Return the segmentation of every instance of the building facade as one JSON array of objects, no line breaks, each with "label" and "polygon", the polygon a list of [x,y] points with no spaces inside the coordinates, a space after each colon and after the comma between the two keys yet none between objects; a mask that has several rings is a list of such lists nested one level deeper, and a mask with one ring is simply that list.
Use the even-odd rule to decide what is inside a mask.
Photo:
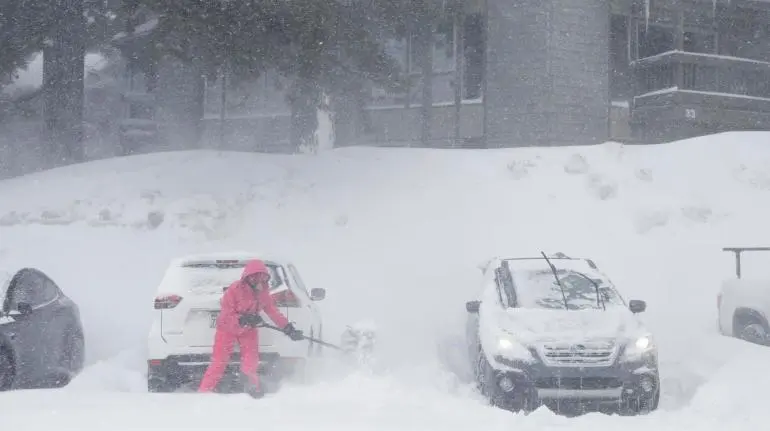
[{"label": "building facade", "polygon": [[[366,145],[497,148],[502,147],[598,144],[610,140],[641,143],[662,142],[721,131],[770,129],[770,15],[770,0],[467,0],[462,18],[450,17],[436,31],[430,82],[433,102],[428,141],[422,143],[420,109],[423,91],[423,76],[411,36],[390,42],[389,49],[410,79],[406,91],[397,94],[370,87],[354,98],[360,102],[355,115],[336,116],[337,145]],[[139,131],[166,130],[168,136],[185,133],[182,146],[191,141],[190,115],[202,117],[201,139],[209,146],[239,150],[282,151],[289,149],[289,110],[284,98],[287,80],[270,70],[254,81],[229,82],[226,77],[202,80],[192,70],[181,73],[178,66],[161,65],[154,82],[163,82],[163,69],[175,75],[167,84],[141,90],[133,73],[127,75],[131,84],[126,112],[142,112],[141,122],[127,117],[124,135],[144,136]],[[181,116],[168,115],[192,104]],[[180,76],[193,80],[180,85]],[[155,103],[150,110],[137,107]],[[152,123],[153,114],[161,120]]]}]

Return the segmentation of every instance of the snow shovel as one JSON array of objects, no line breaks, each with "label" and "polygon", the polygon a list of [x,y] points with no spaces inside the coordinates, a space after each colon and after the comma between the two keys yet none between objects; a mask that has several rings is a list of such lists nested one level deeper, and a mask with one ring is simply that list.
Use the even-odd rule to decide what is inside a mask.
[{"label": "snow shovel", "polygon": [[[329,348],[349,354],[355,353],[359,356],[367,356],[371,355],[374,348],[375,340],[375,331],[371,326],[367,327],[360,327],[348,326],[342,336],[342,345],[337,345],[304,335],[303,339],[308,340]],[[281,328],[263,322],[259,326],[274,330],[283,333]]]}]

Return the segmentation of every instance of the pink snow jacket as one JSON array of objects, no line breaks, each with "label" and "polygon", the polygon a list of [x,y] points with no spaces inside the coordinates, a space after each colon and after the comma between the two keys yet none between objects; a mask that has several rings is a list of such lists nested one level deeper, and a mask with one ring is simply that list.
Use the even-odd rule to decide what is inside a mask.
[{"label": "pink snow jacket", "polygon": [[255,332],[256,328],[240,326],[239,321],[240,316],[245,313],[255,313],[264,311],[277,326],[283,328],[289,323],[287,318],[279,311],[272,296],[267,288],[256,291],[249,286],[244,280],[247,276],[259,273],[268,273],[267,266],[260,260],[252,260],[247,263],[240,279],[231,284],[226,290],[221,301],[221,310],[217,320],[217,330],[225,331],[238,336],[246,335]]}]

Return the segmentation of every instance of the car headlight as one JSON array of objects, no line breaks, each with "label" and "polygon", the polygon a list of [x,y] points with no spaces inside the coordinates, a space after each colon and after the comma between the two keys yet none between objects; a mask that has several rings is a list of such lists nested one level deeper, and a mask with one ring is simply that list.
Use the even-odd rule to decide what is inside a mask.
[{"label": "car headlight", "polygon": [[498,349],[502,351],[506,351],[511,350],[514,348],[514,344],[510,339],[506,338],[500,338],[498,341]]},{"label": "car headlight", "polygon": [[510,337],[504,336],[500,336],[497,341],[497,351],[499,355],[509,359],[518,360],[524,360],[526,361],[531,360],[532,356],[531,352],[523,345]]},{"label": "car headlight", "polygon": [[634,342],[636,348],[640,350],[645,350],[651,347],[652,343],[651,339],[647,336],[643,336],[643,337],[638,338],[635,343]]},{"label": "car headlight", "polygon": [[655,347],[652,338],[649,336],[641,336],[626,346],[624,354],[624,360],[638,360],[645,359],[649,355],[654,355],[655,351]]}]

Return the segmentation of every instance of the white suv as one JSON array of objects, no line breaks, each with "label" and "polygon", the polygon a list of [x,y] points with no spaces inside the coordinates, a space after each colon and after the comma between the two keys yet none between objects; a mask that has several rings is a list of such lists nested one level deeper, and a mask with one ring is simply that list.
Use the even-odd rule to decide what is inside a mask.
[{"label": "white suv", "polygon": [[600,411],[634,414],[644,413],[657,409],[660,395],[657,350],[648,331],[635,315],[646,310],[646,302],[638,300],[626,301],[608,277],[589,259],[571,258],[561,255],[549,257],[493,259],[482,267],[483,280],[474,300],[467,302],[466,338],[468,351],[478,389],[494,405],[516,411],[531,411],[543,404],[558,412]]},{"label": "white suv", "polygon": [[770,251],[770,247],[752,247],[748,248],[734,247],[722,249],[735,254],[735,278],[724,281],[717,297],[718,323],[720,332],[724,335],[731,336],[761,345],[770,345],[770,326],[767,321],[770,314],[770,278],[760,279],[750,279],[742,278],[741,255],[746,252]]},{"label": "white suv", "polygon": [[[299,329],[311,338],[322,339],[322,318],[314,302],[325,298],[325,289],[316,288],[308,291],[297,269],[290,261],[271,259],[251,253],[227,253],[190,256],[172,261],[159,284],[154,302],[155,312],[148,339],[148,389],[152,392],[173,392],[185,386],[197,385],[210,362],[215,332],[215,324],[224,290],[233,282],[240,278],[246,262],[252,259],[262,259],[271,273],[270,288],[279,310]],[[303,370],[307,358],[321,354],[322,346],[312,341],[296,342],[279,332],[264,327],[260,332],[260,358],[259,373],[279,379]],[[236,346],[223,383],[239,385],[239,365],[239,350]],[[264,315],[266,322],[271,323],[269,317]]]}]

